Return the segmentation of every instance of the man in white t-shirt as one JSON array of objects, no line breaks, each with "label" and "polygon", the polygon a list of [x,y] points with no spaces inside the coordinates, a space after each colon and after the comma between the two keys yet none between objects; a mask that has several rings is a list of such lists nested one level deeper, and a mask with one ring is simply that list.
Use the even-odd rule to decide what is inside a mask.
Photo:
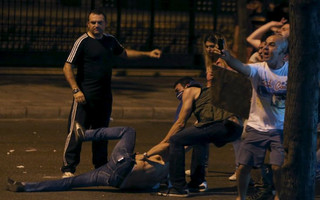
[{"label": "man in white t-shirt", "polygon": [[239,154],[239,167],[237,171],[238,189],[238,193],[237,200],[245,200],[248,185],[250,178],[250,173],[251,169],[260,167],[264,162],[266,150],[271,148],[270,155],[270,163],[272,167],[276,192],[275,199],[278,199],[280,174],[281,166],[284,160],[283,139],[283,129],[285,109],[285,103],[287,86],[288,64],[286,61],[288,53],[288,43],[286,39],[279,35],[273,35],[268,37],[262,51],[263,59],[265,62],[250,64],[244,64],[232,57],[228,51],[222,51],[222,57],[227,63],[232,68],[247,76],[250,80],[253,88],[252,93],[250,112],[246,130],[247,134],[246,138],[242,142]]}]

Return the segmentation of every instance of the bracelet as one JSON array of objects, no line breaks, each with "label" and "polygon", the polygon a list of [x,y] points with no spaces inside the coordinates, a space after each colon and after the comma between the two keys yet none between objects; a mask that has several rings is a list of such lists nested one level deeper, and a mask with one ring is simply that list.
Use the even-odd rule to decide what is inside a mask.
[{"label": "bracelet", "polygon": [[72,91],[73,94],[75,94],[79,92],[81,90],[78,88],[74,88]]}]

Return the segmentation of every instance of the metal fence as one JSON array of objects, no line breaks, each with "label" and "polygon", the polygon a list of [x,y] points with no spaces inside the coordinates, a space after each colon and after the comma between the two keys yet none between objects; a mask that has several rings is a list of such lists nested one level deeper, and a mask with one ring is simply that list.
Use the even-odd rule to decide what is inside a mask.
[{"label": "metal fence", "polygon": [[[154,48],[160,48],[165,53],[169,55],[179,55],[188,58],[193,58],[200,54],[202,50],[201,41],[202,35],[207,32],[214,30],[218,30],[224,33],[230,43],[232,43],[235,22],[236,4],[236,0],[32,0],[1,0],[0,28],[1,30],[0,41],[0,48],[1,56],[0,65],[30,65],[35,66],[42,65],[56,65],[64,62],[64,58],[77,38],[86,31],[87,17],[89,11],[94,8],[100,8],[104,10],[107,16],[107,32],[116,36],[121,43],[127,48],[139,50],[150,50]],[[190,65],[197,65],[197,62],[192,59]],[[17,57],[23,57],[24,61],[15,59]]]}]

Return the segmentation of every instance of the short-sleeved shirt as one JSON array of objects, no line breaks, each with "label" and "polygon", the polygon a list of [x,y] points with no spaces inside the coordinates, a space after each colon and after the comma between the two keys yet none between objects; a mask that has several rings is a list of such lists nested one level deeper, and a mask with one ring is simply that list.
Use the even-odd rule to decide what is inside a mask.
[{"label": "short-sleeved shirt", "polygon": [[111,83],[112,69],[115,60],[115,56],[120,55],[124,49],[114,36],[105,33],[101,39],[96,39],[92,38],[86,33],[79,37],[76,41],[68,57],[66,62],[73,64],[77,67],[77,72],[76,81],[80,88],[84,93],[87,99],[89,98],[98,99],[111,97]]},{"label": "short-sleeved shirt", "polygon": [[283,130],[284,119],[285,111],[285,104],[287,88],[288,62],[287,62],[280,68],[275,70],[270,68],[266,62],[259,63],[249,64],[251,71],[249,78],[251,80],[252,88],[252,95],[249,118],[247,124],[253,128],[260,131],[266,131],[274,129],[278,129]]}]

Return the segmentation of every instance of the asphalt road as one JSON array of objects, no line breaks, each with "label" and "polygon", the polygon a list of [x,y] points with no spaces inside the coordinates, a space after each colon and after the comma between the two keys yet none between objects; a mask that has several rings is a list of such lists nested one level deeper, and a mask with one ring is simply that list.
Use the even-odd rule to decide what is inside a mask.
[{"label": "asphalt road", "polygon": [[[60,178],[61,174],[60,169],[62,162],[62,154],[64,142],[66,135],[67,120],[0,120],[0,163],[0,179],[3,184],[3,188],[0,192],[0,200],[51,200],[78,199],[76,200],[95,199],[163,199],[164,197],[151,196],[149,191],[123,191],[110,187],[99,187],[85,188],[62,192],[21,193],[16,193],[5,191],[5,185],[7,176],[19,181],[39,181]],[[227,178],[233,173],[234,167],[234,156],[231,144],[219,149],[212,145],[210,149],[210,156],[207,180],[209,187],[209,191],[201,195],[194,195],[192,199],[235,199],[236,190],[235,187],[235,182],[230,182]],[[111,126],[129,125],[137,130],[136,146],[135,152],[144,152],[162,139],[170,127],[171,122],[165,121],[134,121],[123,120],[111,122]],[[76,173],[82,173],[92,169],[91,160],[91,147],[90,143],[84,143],[82,148],[81,161]],[[187,153],[187,167],[190,162],[190,153]],[[116,142],[110,142],[110,150],[115,143]]]},{"label": "asphalt road", "polygon": [[[14,193],[5,190],[7,176],[19,181],[38,181],[54,179],[59,179],[61,175],[60,169],[62,162],[62,154],[66,132],[67,120],[37,120],[0,120],[0,180],[3,186],[0,190],[0,200],[78,200],[111,199],[122,200],[132,199],[136,200],[151,199],[159,200],[166,197],[150,196],[151,191],[123,191],[110,187],[95,187],[76,189],[71,191],[57,192],[25,193]],[[211,144],[207,181],[209,186],[209,190],[202,194],[194,194],[191,198],[196,200],[200,199],[223,200],[235,199],[236,192],[235,183],[228,180],[234,169],[234,155],[231,143],[227,145],[221,148],[217,148]],[[135,152],[144,152],[162,139],[171,126],[171,122],[167,121],[120,120],[111,122],[111,126],[130,126],[136,129],[137,133]],[[91,147],[90,142],[83,144],[80,164],[77,169],[77,174],[86,172],[92,169],[91,158]],[[253,171],[252,176],[255,181],[259,181],[259,171]],[[190,165],[190,152],[186,154],[186,169]],[[116,141],[110,141],[109,151],[111,151]],[[318,193],[315,199],[320,199],[319,190]]]},{"label": "asphalt road", "polygon": [[[7,176],[19,181],[39,181],[61,178],[62,152],[66,135],[67,117],[70,106],[70,90],[63,76],[35,76],[31,75],[25,76],[16,75],[12,76],[1,76],[0,82],[1,104],[0,110],[14,110],[16,105],[23,106],[31,105],[46,108],[66,107],[66,113],[59,119],[44,119],[43,115],[36,119],[0,119],[0,180],[2,187],[0,191],[0,200],[58,200],[117,199],[163,199],[163,197],[151,196],[149,191],[123,191],[110,187],[94,187],[62,192],[20,193],[13,193],[5,190]],[[113,88],[115,107],[124,106],[124,107],[133,106],[139,109],[156,105],[162,107],[172,107],[174,111],[177,102],[172,91],[172,84],[178,77],[115,77],[113,83]],[[207,179],[209,187],[209,191],[201,195],[193,195],[192,199],[201,199],[224,200],[235,199],[236,191],[235,182],[229,182],[228,177],[234,172],[234,155],[232,145],[230,144],[218,149],[211,144]],[[156,120],[152,121],[145,119],[153,119],[148,116],[143,119],[135,120],[118,119],[114,116],[115,121],[111,123],[111,126],[129,125],[137,129],[136,152],[144,152],[161,140],[169,129],[171,125],[170,119],[173,112],[170,110],[170,117],[166,117],[169,121]],[[84,143],[81,156],[81,162],[77,170],[77,174],[86,172],[92,169],[91,158],[91,143]],[[258,172],[254,170],[253,175],[254,181],[259,180]],[[186,163],[190,165],[190,153],[188,153]],[[315,199],[320,199],[320,187],[318,193]],[[110,152],[115,142],[110,142]]]}]

